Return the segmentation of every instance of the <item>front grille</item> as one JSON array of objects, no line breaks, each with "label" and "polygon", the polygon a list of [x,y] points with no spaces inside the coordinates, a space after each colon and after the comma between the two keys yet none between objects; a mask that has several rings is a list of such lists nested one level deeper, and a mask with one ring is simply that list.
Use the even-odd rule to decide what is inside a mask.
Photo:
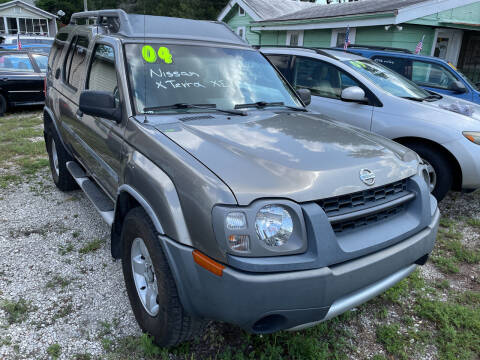
[{"label": "front grille", "polygon": [[406,203],[413,198],[413,194],[407,190],[408,179],[404,179],[393,183],[359,192],[321,200],[316,203],[321,206],[329,218],[336,233],[357,229],[360,227],[367,226],[388,219],[401,213],[406,209]]}]

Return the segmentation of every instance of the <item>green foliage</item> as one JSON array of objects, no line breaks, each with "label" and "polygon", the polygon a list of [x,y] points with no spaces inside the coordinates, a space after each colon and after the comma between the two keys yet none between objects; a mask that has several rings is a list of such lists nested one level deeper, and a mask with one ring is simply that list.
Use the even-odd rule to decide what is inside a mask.
[{"label": "green foliage", "polygon": [[29,312],[34,310],[30,302],[22,298],[21,297],[18,301],[14,301],[4,300],[0,306],[3,311],[7,314],[7,320],[9,324],[20,323],[24,321],[27,317]]},{"label": "green foliage", "polygon": [[388,353],[394,356],[399,359],[408,359],[406,349],[408,342],[408,337],[405,335],[400,333],[400,328],[398,324],[392,324],[390,325],[382,325],[377,327],[376,332],[377,341],[383,345]]},{"label": "green foliage", "polygon": [[96,239],[89,242],[79,250],[80,255],[81,254],[85,254],[96,251],[96,250],[100,249],[102,245],[105,242],[101,239]]},{"label": "green foliage", "polygon": [[47,349],[47,354],[51,356],[54,359],[58,359],[61,353],[61,346],[58,344],[57,343],[50,345]]}]

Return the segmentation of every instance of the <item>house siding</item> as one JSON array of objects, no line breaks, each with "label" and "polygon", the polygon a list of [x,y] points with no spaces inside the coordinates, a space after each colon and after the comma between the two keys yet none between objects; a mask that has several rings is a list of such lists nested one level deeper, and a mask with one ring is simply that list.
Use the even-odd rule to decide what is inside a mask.
[{"label": "house siding", "polygon": [[425,35],[423,47],[421,54],[424,55],[430,55],[436,30],[426,26],[403,24],[403,28],[400,32],[394,25],[389,30],[385,30],[385,26],[365,27],[360,27],[356,29],[356,44],[382,46],[402,48],[414,51],[417,45],[421,40],[423,35]]},{"label": "house siding", "polygon": [[410,21],[410,23],[415,24],[421,24],[433,26],[445,26],[444,22],[454,22],[472,24],[476,24],[480,23],[480,3],[473,4],[462,6],[452,9],[444,11],[434,14]]},{"label": "house siding", "polygon": [[255,20],[247,13],[245,13],[245,16],[239,16],[239,6],[235,5],[224,20],[229,26],[232,30],[236,32],[239,27],[245,27],[246,31],[245,34],[245,38],[248,43],[252,45],[259,45],[260,41],[260,35],[251,31],[250,28],[250,24]]},{"label": "house siding", "polygon": [[309,47],[330,47],[332,32],[331,28],[326,30],[308,30],[304,32],[304,46]]}]

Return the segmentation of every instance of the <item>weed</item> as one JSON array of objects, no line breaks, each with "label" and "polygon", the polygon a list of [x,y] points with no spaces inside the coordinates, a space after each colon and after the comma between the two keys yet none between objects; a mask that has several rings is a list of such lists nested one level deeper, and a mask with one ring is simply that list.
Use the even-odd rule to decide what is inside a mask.
[{"label": "weed", "polygon": [[406,347],[408,343],[408,339],[404,335],[400,333],[400,329],[398,324],[393,324],[391,325],[382,325],[377,327],[376,332],[377,341],[382,344],[387,352],[392,355],[400,359],[407,359]]},{"label": "weed", "polygon": [[100,249],[104,242],[102,239],[96,239],[89,242],[79,250],[80,255],[81,254],[85,254],[96,251],[96,250]]},{"label": "weed", "polygon": [[3,346],[7,346],[11,345],[11,337],[9,336],[4,337],[6,338],[0,338],[0,347]]},{"label": "weed", "polygon": [[92,355],[88,353],[77,353],[73,355],[73,359],[76,360],[90,360],[92,359]]},{"label": "weed", "polygon": [[78,238],[80,236],[80,232],[75,231],[75,233],[74,231],[72,235],[73,237],[74,238]]},{"label": "weed", "polygon": [[51,289],[59,287],[62,289],[63,289],[68,286],[71,282],[71,280],[63,277],[59,275],[55,275],[52,279],[47,282],[46,287],[46,288]]},{"label": "weed", "polygon": [[50,345],[47,349],[47,354],[51,356],[54,359],[58,359],[61,354],[61,346],[58,344],[57,343]]},{"label": "weed", "polygon": [[59,319],[65,317],[71,313],[73,309],[73,307],[71,304],[67,304],[66,306],[61,307],[53,317],[53,320]]},{"label": "weed", "polygon": [[34,310],[34,307],[31,306],[31,302],[21,298],[17,301],[4,300],[1,305],[2,310],[6,312],[7,316],[7,320],[9,324],[20,323],[27,319],[28,313]]},{"label": "weed", "polygon": [[470,218],[466,220],[467,224],[472,227],[476,228],[480,228],[480,219],[478,218]]},{"label": "weed", "polygon": [[74,247],[72,243],[68,241],[66,245],[59,245],[58,249],[58,253],[63,256],[73,251],[74,249]]},{"label": "weed", "polygon": [[15,185],[19,184],[22,180],[22,179],[19,175],[13,174],[2,174],[4,175],[0,175],[0,188],[4,189],[8,187],[10,185]]}]

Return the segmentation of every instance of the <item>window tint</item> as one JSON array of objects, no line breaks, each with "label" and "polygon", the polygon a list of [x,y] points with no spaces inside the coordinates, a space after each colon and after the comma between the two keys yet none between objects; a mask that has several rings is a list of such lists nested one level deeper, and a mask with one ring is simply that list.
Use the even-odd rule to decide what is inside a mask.
[{"label": "window tint", "polygon": [[88,38],[81,36],[75,36],[72,41],[64,63],[64,81],[68,84],[77,89],[81,88],[82,81],[84,78],[84,72],[88,46]]},{"label": "window tint", "polygon": [[87,88],[93,90],[105,91],[114,94],[117,87],[117,79],[115,67],[115,57],[113,48],[107,45],[99,44],[95,48],[88,78]]},{"label": "window tint", "polygon": [[41,72],[45,72],[47,71],[48,61],[48,56],[44,55],[36,54],[34,54],[32,55],[41,71]]},{"label": "window tint", "polygon": [[346,88],[353,86],[360,86],[360,84],[354,79],[334,66],[319,60],[299,57],[296,61],[295,68],[295,79],[294,83],[297,89],[300,88],[305,88],[310,90],[313,95],[337,99],[341,99],[341,92]]},{"label": "window tint", "polygon": [[34,69],[30,60],[29,56],[26,54],[7,54],[5,55],[0,55],[0,71],[23,72],[34,72]]},{"label": "window tint", "polygon": [[453,74],[442,66],[435,64],[417,61],[413,62],[412,76],[412,80],[419,85],[437,88],[446,89],[451,88],[452,84],[457,80]]},{"label": "window tint", "polygon": [[393,70],[411,80],[412,78],[412,60],[404,58],[397,57],[383,56],[375,56],[371,58],[377,62]]},{"label": "window tint", "polygon": [[290,64],[291,56],[287,55],[268,55],[269,60],[270,60],[275,67],[284,75],[286,79],[290,81],[291,79],[290,68]]}]

